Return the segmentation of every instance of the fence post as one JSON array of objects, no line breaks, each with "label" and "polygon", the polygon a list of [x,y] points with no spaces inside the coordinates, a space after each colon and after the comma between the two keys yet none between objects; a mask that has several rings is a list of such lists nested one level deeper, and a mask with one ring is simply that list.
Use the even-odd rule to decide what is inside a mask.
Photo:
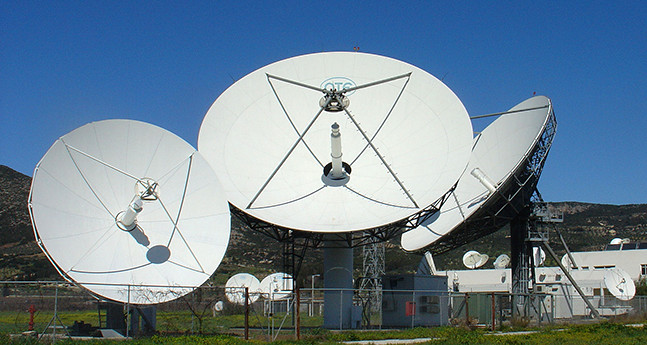
[{"label": "fence post", "polygon": [[411,309],[412,307],[411,314],[411,328],[414,328],[415,320],[416,309],[415,290],[413,290],[412,293],[412,298]]},{"label": "fence post", "polygon": [[127,287],[127,295],[126,314],[126,338],[130,337],[129,336],[130,328],[130,284],[128,284]]},{"label": "fence post", "polygon": [[466,292],[464,296],[465,300],[466,319],[466,324],[468,327],[470,322],[469,313],[469,296],[467,292]]},{"label": "fence post", "polygon": [[296,289],[296,307],[295,311],[296,321],[296,327],[295,325],[296,331],[296,339],[300,341],[300,289],[298,286]]},{"label": "fence post", "polygon": [[249,340],[249,287],[245,287],[245,302],[244,323],[244,332],[245,340]]},{"label": "fence post", "polygon": [[35,305],[33,304],[31,304],[28,310],[28,311],[30,314],[30,320],[28,324],[29,327],[28,328],[29,331],[33,331],[34,329],[34,314],[36,311]]},{"label": "fence post", "polygon": [[343,289],[340,288],[340,305],[339,312],[340,310],[339,319],[339,329],[342,330],[343,328]]},{"label": "fence post", "polygon": [[56,330],[58,317],[57,313],[58,305],[58,283],[56,283],[55,286],[55,296],[54,315],[54,323],[53,334],[52,343],[55,343],[56,341]]},{"label": "fence post", "polygon": [[496,293],[492,292],[492,296],[491,304],[492,302],[491,311],[491,321],[492,319],[491,330],[494,331],[495,329],[495,324],[496,314],[495,305],[496,307],[495,300],[495,294]]}]

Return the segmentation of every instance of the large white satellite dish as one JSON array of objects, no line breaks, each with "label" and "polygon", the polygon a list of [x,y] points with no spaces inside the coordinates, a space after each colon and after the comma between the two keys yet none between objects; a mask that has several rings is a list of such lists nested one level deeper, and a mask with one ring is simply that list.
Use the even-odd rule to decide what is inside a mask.
[{"label": "large white satellite dish", "polygon": [[229,208],[221,187],[210,165],[185,141],[164,129],[142,122],[127,120],[106,120],[85,125],[63,136],[54,143],[38,164],[34,172],[29,202],[35,236],[39,245],[62,276],[107,299],[135,304],[150,304],[168,301],[188,293],[205,282],[220,264],[227,248],[230,231]]},{"label": "large white satellite dish", "polygon": [[355,52],[330,52],[300,56],[280,61],[261,68],[239,80],[218,97],[207,113],[200,129],[198,149],[213,166],[232,204],[249,215],[275,225],[290,229],[319,232],[343,232],[368,229],[392,223],[416,214],[437,201],[453,187],[464,170],[470,155],[472,136],[472,128],[466,110],[456,95],[439,80],[415,66],[387,57]]},{"label": "large white satellite dish", "polygon": [[509,256],[505,254],[502,254],[498,256],[494,262],[493,265],[495,269],[504,269],[510,264],[511,260]]},{"label": "large white satellite dish", "polygon": [[604,276],[604,281],[605,285],[611,294],[620,300],[625,301],[631,300],[635,296],[636,290],[635,284],[630,275],[625,271],[619,268],[608,269]]},{"label": "large white satellite dish", "polygon": [[290,274],[278,272],[279,273],[274,273],[267,276],[260,282],[260,290],[264,297],[270,300],[280,300],[289,297],[292,292],[293,288],[293,278]]},{"label": "large white satellite dish", "polygon": [[545,96],[536,96],[520,103],[498,118],[474,138],[472,153],[468,165],[460,179],[456,188],[445,204],[441,207],[441,211],[417,228],[402,234],[401,245],[405,250],[412,251],[423,248],[435,242],[458,227],[478,210],[487,206],[488,202],[509,179],[520,169],[539,141],[552,113],[551,101]]},{"label": "large white satellite dish", "polygon": [[232,303],[240,305],[245,305],[245,288],[248,288],[249,297],[248,300],[248,304],[252,304],[259,298],[260,286],[260,281],[254,276],[248,273],[238,273],[228,279],[225,286],[225,290],[226,298]]},{"label": "large white satellite dish", "polygon": [[489,258],[487,254],[480,254],[478,251],[470,250],[464,254],[462,260],[464,265],[468,268],[473,269],[481,267],[486,263]]}]

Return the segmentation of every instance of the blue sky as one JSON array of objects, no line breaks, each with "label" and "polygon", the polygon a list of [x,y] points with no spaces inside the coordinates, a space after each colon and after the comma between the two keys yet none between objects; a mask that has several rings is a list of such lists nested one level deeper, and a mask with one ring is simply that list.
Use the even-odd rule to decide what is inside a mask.
[{"label": "blue sky", "polygon": [[558,132],[538,187],[547,201],[575,201],[616,204],[647,203],[647,171],[645,138],[647,127],[647,1],[600,2],[532,2],[516,1],[484,2],[460,1],[378,2],[204,1],[183,2],[149,1],[4,1],[0,5],[0,163],[28,175],[55,139],[88,122],[112,118],[128,118],[149,122],[170,130],[196,147],[200,123],[211,103],[235,80],[266,64],[297,55],[325,51],[352,51],[355,45],[365,52],[389,56],[415,65],[442,79],[456,93],[472,116],[505,110],[537,93],[552,98],[558,122]]}]

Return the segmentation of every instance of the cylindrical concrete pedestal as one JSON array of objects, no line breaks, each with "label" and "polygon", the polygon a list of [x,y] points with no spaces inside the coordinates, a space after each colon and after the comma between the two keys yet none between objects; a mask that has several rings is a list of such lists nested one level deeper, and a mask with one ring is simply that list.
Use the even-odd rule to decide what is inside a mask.
[{"label": "cylindrical concrete pedestal", "polygon": [[346,247],[331,247],[336,244],[332,242],[324,242],[324,328],[333,329],[351,329],[351,319],[353,308],[352,302],[353,298],[353,249]]}]

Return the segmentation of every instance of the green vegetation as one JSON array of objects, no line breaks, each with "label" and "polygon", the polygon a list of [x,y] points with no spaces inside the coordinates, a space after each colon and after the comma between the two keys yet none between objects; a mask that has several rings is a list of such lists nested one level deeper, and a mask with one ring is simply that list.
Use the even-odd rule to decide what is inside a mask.
[{"label": "green vegetation", "polygon": [[639,296],[647,296],[647,279],[643,278],[636,282],[636,295]]},{"label": "green vegetation", "polygon": [[[157,330],[162,334],[187,334],[188,332],[198,334],[209,334],[230,333],[232,329],[237,329],[239,334],[244,327],[244,316],[242,312],[237,314],[221,314],[213,316],[209,309],[208,314],[202,313],[199,317],[187,310],[180,311],[158,311],[157,316]],[[0,311],[0,334],[17,334],[27,330],[29,321],[29,312],[25,311]],[[71,325],[76,321],[82,321],[97,327],[99,323],[96,309],[59,312],[58,316],[59,320],[58,325],[62,324],[67,326]],[[284,327],[293,328],[292,316],[278,313],[271,319],[253,312],[249,315],[249,327],[259,329],[266,328],[273,322],[276,328],[282,323]],[[34,316],[34,329],[39,332],[43,332],[46,326],[52,321],[53,313],[37,311]],[[305,315],[301,315],[301,324],[303,328],[314,327],[322,324],[322,316],[309,317]],[[102,319],[105,323],[105,314]]]},{"label": "green vegetation", "polygon": [[[535,330],[531,333],[523,332],[495,333],[480,329],[472,329],[460,327],[418,328],[404,330],[376,331],[353,331],[337,332],[320,329],[303,330],[301,341],[292,340],[294,335],[283,336],[283,340],[265,342],[263,337],[258,337],[254,340],[246,341],[240,337],[223,334],[204,336],[191,335],[173,336],[157,336],[121,341],[99,340],[90,341],[63,339],[55,343],[60,344],[112,344],[135,345],[178,344],[196,345],[209,344],[228,345],[257,344],[296,345],[333,344],[345,341],[363,340],[431,338],[427,343],[434,344],[532,344],[540,345],[551,344],[611,344],[615,345],[632,344],[641,344],[647,341],[647,328],[640,326],[638,327],[609,322],[603,322],[594,324],[565,326],[558,328],[554,326]],[[12,338],[3,333],[0,337],[0,344],[36,344],[36,338]]]}]

